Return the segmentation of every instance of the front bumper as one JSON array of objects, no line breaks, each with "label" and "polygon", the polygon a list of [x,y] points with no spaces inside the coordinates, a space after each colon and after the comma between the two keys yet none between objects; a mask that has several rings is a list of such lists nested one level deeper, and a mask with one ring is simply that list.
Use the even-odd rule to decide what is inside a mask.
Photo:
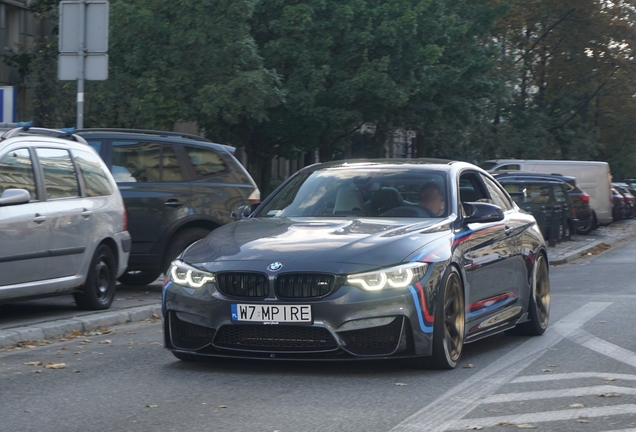
[{"label": "front bumper", "polygon": [[[429,304],[424,300],[426,289],[420,285],[401,290],[389,290],[381,292],[366,292],[351,286],[343,286],[326,297],[318,299],[305,299],[293,302],[271,299],[252,301],[232,299],[223,295],[210,284],[199,290],[187,288],[168,281],[164,287],[163,309],[165,345],[169,350],[208,356],[292,359],[355,359],[424,356],[432,354],[432,322]],[[231,320],[231,306],[238,303],[277,305],[310,304],[313,320],[311,324],[298,323],[269,323],[239,322]]]}]

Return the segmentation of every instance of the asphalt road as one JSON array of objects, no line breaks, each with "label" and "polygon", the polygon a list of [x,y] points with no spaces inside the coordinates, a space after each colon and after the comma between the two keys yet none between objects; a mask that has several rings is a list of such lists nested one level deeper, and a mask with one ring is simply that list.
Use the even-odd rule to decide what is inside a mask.
[{"label": "asphalt road", "polygon": [[354,431],[429,431],[534,429],[544,431],[636,431],[636,341],[633,318],[636,307],[636,241],[629,241],[598,254],[551,268],[552,296],[551,325],[542,337],[495,336],[467,346],[459,368],[452,371],[415,370],[404,362],[354,362],[340,363],[216,360],[204,364],[180,362],[162,348],[161,326],[157,319],[81,334],[61,341],[0,351],[0,430],[14,431]]}]

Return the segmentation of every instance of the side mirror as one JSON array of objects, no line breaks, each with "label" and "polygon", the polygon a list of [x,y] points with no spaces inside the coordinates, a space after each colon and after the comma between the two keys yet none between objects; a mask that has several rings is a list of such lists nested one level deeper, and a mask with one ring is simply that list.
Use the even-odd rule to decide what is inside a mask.
[{"label": "side mirror", "polygon": [[467,215],[464,219],[464,223],[483,223],[500,221],[504,219],[504,211],[498,206],[488,203],[474,202],[462,203],[467,214]]},{"label": "side mirror", "polygon": [[232,219],[237,220],[248,218],[256,209],[261,203],[252,203],[252,204],[240,206],[231,211],[231,215],[230,215]]},{"label": "side mirror", "polygon": [[0,196],[0,206],[14,205],[27,203],[31,200],[30,194],[27,190],[23,189],[6,189]]}]

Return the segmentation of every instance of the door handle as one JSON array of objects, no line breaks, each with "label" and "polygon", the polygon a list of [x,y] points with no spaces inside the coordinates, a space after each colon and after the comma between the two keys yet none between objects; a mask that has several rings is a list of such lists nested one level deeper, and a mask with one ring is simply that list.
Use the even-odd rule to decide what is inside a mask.
[{"label": "door handle", "polygon": [[504,228],[504,232],[506,236],[510,235],[513,231],[513,227],[509,226],[505,226]]},{"label": "door handle", "polygon": [[43,223],[45,221],[46,217],[38,213],[39,214],[36,214],[34,218],[34,222],[38,224],[39,225]]},{"label": "door handle", "polygon": [[183,206],[183,202],[179,201],[176,199],[169,199],[163,204],[166,206],[176,208]]}]

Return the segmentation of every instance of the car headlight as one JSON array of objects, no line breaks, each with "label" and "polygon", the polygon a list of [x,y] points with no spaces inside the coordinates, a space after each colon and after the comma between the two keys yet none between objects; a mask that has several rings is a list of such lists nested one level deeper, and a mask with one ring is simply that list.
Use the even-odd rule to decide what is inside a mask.
[{"label": "car headlight", "polygon": [[172,263],[169,273],[170,280],[175,283],[181,285],[191,288],[200,288],[209,282],[215,282],[215,274],[199,270],[184,263],[181,261],[177,260]]},{"label": "car headlight", "polygon": [[378,291],[387,288],[404,288],[422,279],[426,271],[428,265],[426,263],[414,262],[384,269],[351,275],[347,276],[347,282],[368,291]]}]

